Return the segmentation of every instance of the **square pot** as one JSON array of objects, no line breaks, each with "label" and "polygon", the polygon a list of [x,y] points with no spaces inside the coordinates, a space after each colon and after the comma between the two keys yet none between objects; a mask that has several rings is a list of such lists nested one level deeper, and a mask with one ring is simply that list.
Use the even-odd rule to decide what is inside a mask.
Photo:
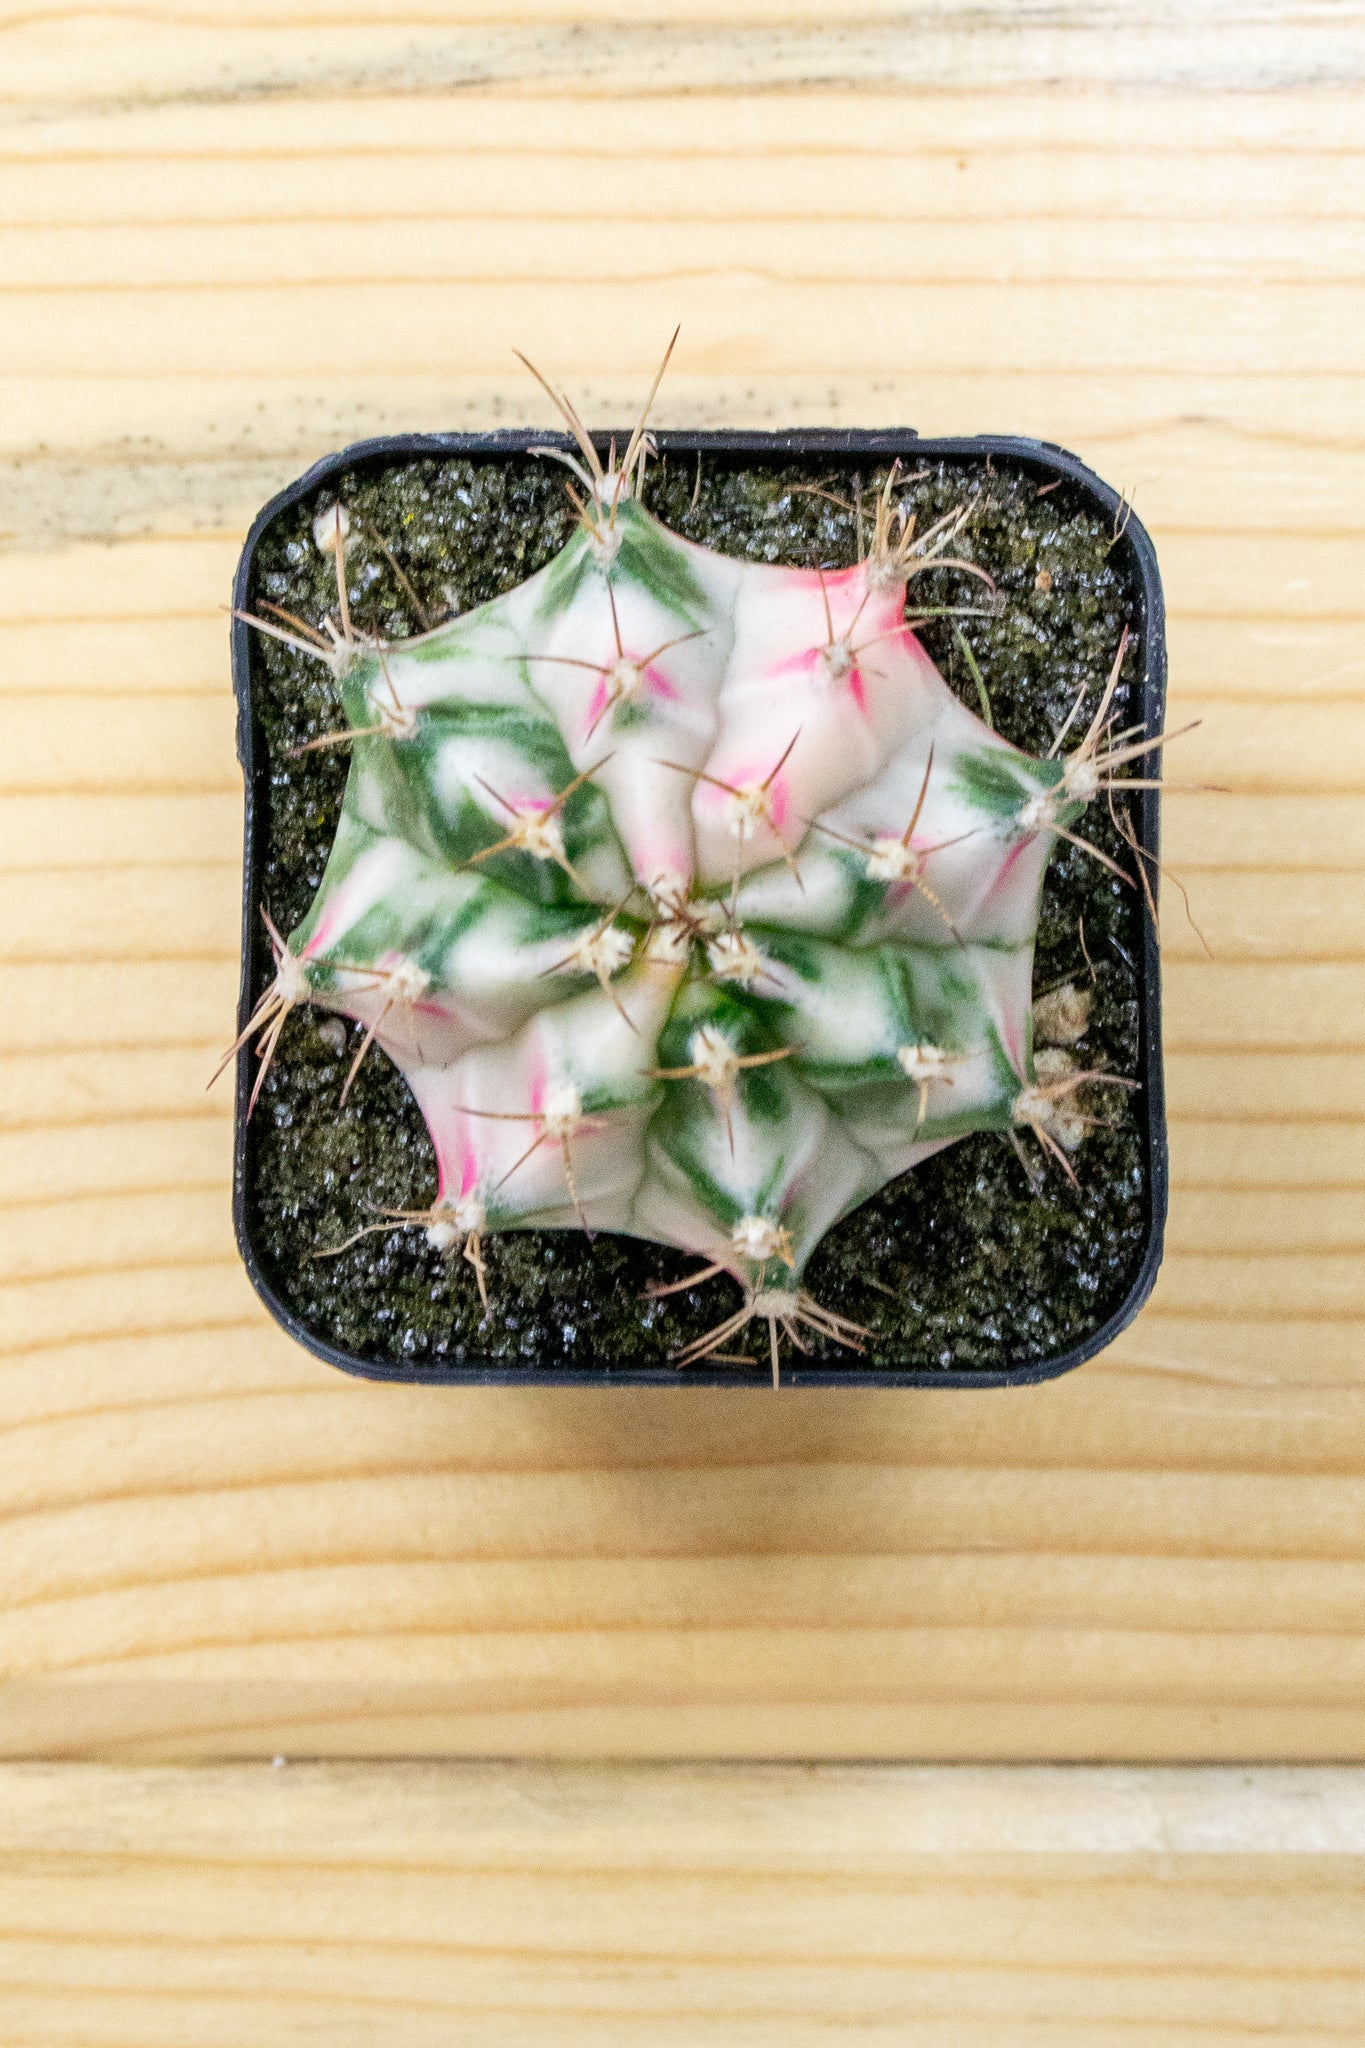
[{"label": "square pot", "polygon": [[[831,1386],[998,1386],[1039,1381],[1069,1370],[1104,1348],[1130,1322],[1151,1292],[1161,1255],[1167,1196],[1167,1162],[1160,1046],[1159,958],[1151,920],[1138,909],[1126,942],[1110,942],[1130,979],[1124,1003],[1133,1014],[1127,1070],[1140,1084],[1130,1108],[1121,1273],[1085,1272],[1083,1242],[1066,1244],[1076,1288],[1094,1295],[1091,1317],[1070,1304],[1063,1337],[1050,1339],[1047,1300],[1021,1307],[1008,1276],[1010,1248],[985,1247],[985,1266],[1000,1276],[998,1314],[976,1284],[971,1327],[986,1336],[953,1339],[951,1315],[936,1310],[923,1344],[892,1339],[892,1355],[866,1363],[846,1353],[813,1363],[797,1355],[783,1370],[783,1384]],[[1115,536],[1104,551],[1139,646],[1140,674],[1130,689],[1123,723],[1160,731],[1166,676],[1163,599],[1153,544],[1118,495],[1073,456],[1044,442],[992,436],[927,441],[909,430],[808,432],[658,433],[659,462],[735,478],[814,466],[826,481],[898,458],[909,472],[931,474],[937,464],[1009,480],[1010,489],[1068,506]],[[481,1356],[472,1342],[443,1353],[428,1327],[420,1357],[403,1356],[406,1330],[395,1344],[376,1339],[374,1319],[359,1339],[338,1328],[335,1315],[293,1301],[271,1233],[280,1216],[261,1195],[268,1137],[261,1116],[246,1117],[255,1060],[244,1047],[237,1068],[234,1214],[238,1243],[251,1280],[270,1312],[295,1339],[328,1363],[368,1377],[438,1384],[769,1384],[768,1366],[755,1360],[753,1372],[705,1361],[681,1374],[662,1357],[621,1356],[605,1344],[585,1355],[577,1331],[557,1309],[541,1310],[540,1342],[511,1356]],[[259,918],[272,856],[273,791],[291,771],[277,741],[273,756],[264,718],[255,637],[242,617],[258,596],[262,556],[281,527],[350,484],[423,465],[525,466],[529,450],[565,444],[560,436],[520,431],[478,435],[397,436],[363,442],[317,464],[263,509],[247,536],[234,589],[233,666],[246,805],[240,1022],[244,1025],[270,980]],[[1139,846],[1154,859],[1158,846],[1158,793],[1144,790],[1128,800]],[[837,1226],[831,1239],[878,1203],[894,1243],[897,1182]],[[859,1269],[894,1302],[898,1295],[870,1272],[876,1256],[863,1251]],[[581,1348],[571,1360],[550,1350],[571,1335]],[[952,1292],[951,1255],[940,1252],[941,1285]],[[902,1309],[920,1284],[918,1272],[902,1289]],[[622,1294],[620,1279],[605,1284],[601,1300]],[[906,1179],[913,1182],[938,1165],[932,1160]],[[967,1138],[939,1157],[949,1162]],[[1051,589],[1040,570],[1034,589]]]}]

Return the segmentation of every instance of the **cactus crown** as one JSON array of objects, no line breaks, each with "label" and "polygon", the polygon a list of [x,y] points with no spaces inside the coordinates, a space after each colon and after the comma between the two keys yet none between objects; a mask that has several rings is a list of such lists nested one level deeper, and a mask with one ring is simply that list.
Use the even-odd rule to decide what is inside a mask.
[{"label": "cactus crown", "polygon": [[1113,733],[1110,707],[1127,646],[1124,633],[1097,711],[1070,745],[1030,757],[959,702],[915,635],[914,578],[931,563],[990,584],[963,550],[969,504],[917,534],[893,467],[876,495],[870,545],[851,569],[802,569],[735,560],[685,540],[642,507],[639,484],[650,447],[643,419],[621,456],[601,453],[573,414],[576,531],[543,569],[493,601],[408,639],[383,641],[356,631],[346,588],[350,519],[339,502],[317,517],[314,543],[336,560],[337,609],[317,626],[273,610],[252,623],[329,668],[346,724],[317,745],[349,744],[350,766],[334,844],[311,908],[287,938],[270,925],[276,977],[243,1036],[260,1038],[253,1106],[289,1013],[304,1001],[344,1013],[364,1028],[342,1095],[376,1044],[403,1073],[431,1134],[440,1183],[430,1208],[387,1210],[355,1237],[418,1227],[435,1249],[466,1258],[485,1304],[489,1239],[526,1227],[629,1233],[696,1254],[702,1266],[675,1287],[729,1275],[742,1290],[735,1309],[677,1357],[726,1356],[756,1322],[778,1377],[780,1340],[804,1350],[811,1336],[859,1349],[866,1333],[801,1286],[814,1247],[839,1218],[964,1133],[994,1130],[1074,1178],[1069,1154],[1090,1123],[1084,1090],[1120,1079],[1032,1045],[1032,958],[1043,872],[1059,837],[1075,841],[1085,808],[1154,743]]}]

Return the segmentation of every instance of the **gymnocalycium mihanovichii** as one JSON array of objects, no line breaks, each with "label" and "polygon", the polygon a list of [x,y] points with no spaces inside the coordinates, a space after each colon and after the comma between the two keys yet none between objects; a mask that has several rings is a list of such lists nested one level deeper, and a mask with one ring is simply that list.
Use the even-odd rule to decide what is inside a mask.
[{"label": "gymnocalycium mihanovichii", "polygon": [[1088,1003],[1070,982],[1035,1001],[1033,962],[1040,890],[1058,840],[1083,847],[1086,810],[1100,798],[1133,844],[1135,887],[1148,857],[1121,808],[1128,792],[1147,788],[1160,733],[1118,727],[1114,696],[1134,646],[1124,628],[1105,671],[1038,755],[1014,747],[950,690],[919,636],[929,619],[978,617],[997,601],[991,577],[972,557],[973,497],[920,523],[897,462],[879,472],[853,566],[810,568],[739,559],[681,537],[641,503],[652,442],[643,418],[619,454],[593,440],[564,400],[577,448],[545,450],[570,464],[576,521],[567,543],[537,572],[490,601],[404,637],[384,638],[354,623],[347,559],[368,543],[338,498],[318,512],[311,537],[335,574],[336,604],[315,623],[261,600],[249,624],[321,666],[336,691],[339,727],[298,751],[347,747],[350,761],[335,838],[312,906],[287,936],[267,919],[276,972],[237,1043],[258,1042],[249,1113],[294,1010],[305,1002],[355,1020],[362,1032],[339,1091],[343,1102],[373,1047],[401,1072],[429,1132],[438,1173],[434,1200],[373,1207],[358,1231],[314,1256],[417,1230],[435,1251],[462,1258],[484,1306],[499,1232],[625,1233],[693,1253],[700,1266],[651,1295],[714,1286],[722,1313],[674,1359],[750,1362],[754,1327],[777,1383],[785,1345],[862,1352],[867,1330],[804,1286],[805,1265],[832,1225],[966,1133],[1000,1133],[1035,1183],[1044,1171],[1076,1181],[1086,1141],[1135,1077],[1077,1056]]}]

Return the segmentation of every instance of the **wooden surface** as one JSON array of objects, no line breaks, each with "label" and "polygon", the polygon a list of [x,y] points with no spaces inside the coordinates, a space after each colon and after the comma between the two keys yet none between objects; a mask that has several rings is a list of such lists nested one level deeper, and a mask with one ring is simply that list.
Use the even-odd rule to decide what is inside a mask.
[{"label": "wooden surface", "polygon": [[[87,10],[12,0],[0,4],[0,890],[3,1329],[0,1375],[0,1754],[45,1757],[343,1753],[1337,1759],[1364,1755],[1365,1248],[1365,492],[1365,10],[1344,4],[862,6],[840,24],[803,0],[698,0],[616,27],[617,8],[348,4]],[[366,432],[542,419],[513,343],[571,382],[593,418],[625,417],[677,318],[684,333],[659,409],[664,423],[907,422],[931,431],[1016,430],[1065,442],[1130,491],[1159,544],[1171,606],[1172,718],[1203,717],[1172,770],[1232,792],[1170,799],[1166,842],[1215,953],[1208,963],[1176,905],[1165,920],[1174,1188],[1170,1256],[1150,1310],[1107,1356],[1056,1386],[1008,1394],[428,1393],[353,1385],[302,1355],[266,1322],[237,1263],[229,1226],[229,1097],[202,1087],[233,1025],[240,813],[223,607],[244,526],[261,498],[321,453]],[[172,2039],[146,2022],[89,2019],[70,2039]]]},{"label": "wooden surface", "polygon": [[0,2043],[25,2048],[279,2048],[312,2041],[334,2048],[639,2048],[1114,2048],[1347,2048],[1365,2034],[1365,1789],[1360,1774],[757,1767],[213,1766],[183,1772],[11,1766],[0,1774]]}]

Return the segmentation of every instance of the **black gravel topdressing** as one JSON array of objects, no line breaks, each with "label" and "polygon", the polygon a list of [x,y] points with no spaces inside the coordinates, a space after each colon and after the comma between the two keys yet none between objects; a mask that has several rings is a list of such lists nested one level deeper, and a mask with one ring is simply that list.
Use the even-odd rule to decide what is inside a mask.
[{"label": "black gravel topdressing", "polygon": [[[671,1352],[731,1311],[736,1291],[724,1278],[656,1305],[641,1298],[646,1281],[679,1279],[696,1261],[637,1240],[560,1231],[506,1233],[486,1245],[491,1309],[485,1320],[469,1266],[429,1250],[420,1230],[371,1235],[338,1258],[315,1258],[374,1219],[372,1204],[418,1209],[435,1197],[434,1154],[404,1081],[380,1052],[369,1054],[344,1110],[337,1099],[360,1029],[320,1010],[291,1015],[240,1157],[242,1227],[263,1278],[311,1341],[409,1375],[483,1365],[622,1377],[667,1367]],[[955,1374],[1035,1368],[1089,1339],[1132,1294],[1153,1232],[1153,1197],[1141,1099],[1111,1088],[1088,1104],[1113,1127],[1091,1131],[1075,1157],[1079,1192],[1053,1166],[1033,1191],[1008,1141],[996,1134],[967,1137],[868,1201],[824,1239],[804,1278],[816,1298],[874,1332],[866,1360],[829,1346],[792,1365]],[[952,687],[1014,742],[1044,752],[1084,684],[1093,708],[1125,625],[1141,627],[1141,594],[1133,551],[1082,485],[1021,460],[931,461],[911,455],[904,465],[921,527],[968,499],[975,512],[958,545],[996,580],[996,616],[930,622],[921,635]],[[564,543],[573,517],[555,464],[500,450],[487,456],[363,461],[273,517],[255,547],[251,594],[315,620],[336,601],[331,566],[311,543],[313,514],[340,494],[358,534],[348,556],[351,607],[359,628],[398,638],[521,582]],[[838,452],[796,459],[671,449],[650,471],[645,503],[685,536],[744,558],[835,567],[857,559],[857,514],[832,498],[869,504],[887,464]],[[254,634],[250,674],[260,894],[282,932],[299,922],[322,875],[348,770],[345,749],[291,758],[290,749],[343,723],[326,670]],[[1036,993],[1069,979],[1094,990],[1090,1028],[1075,1052],[1084,1064],[1135,1074],[1144,911],[1140,897],[1079,850],[1061,843],[1049,869],[1035,958]],[[917,603],[989,604],[981,586],[945,569],[916,581]],[[1136,721],[1143,651],[1135,637],[1119,696],[1120,726]],[[1100,803],[1082,828],[1127,867],[1133,860]],[[768,1377],[765,1329],[750,1334],[755,1379]],[[256,989],[272,971],[257,919]],[[710,1366],[700,1376],[744,1379],[744,1369]]]}]

